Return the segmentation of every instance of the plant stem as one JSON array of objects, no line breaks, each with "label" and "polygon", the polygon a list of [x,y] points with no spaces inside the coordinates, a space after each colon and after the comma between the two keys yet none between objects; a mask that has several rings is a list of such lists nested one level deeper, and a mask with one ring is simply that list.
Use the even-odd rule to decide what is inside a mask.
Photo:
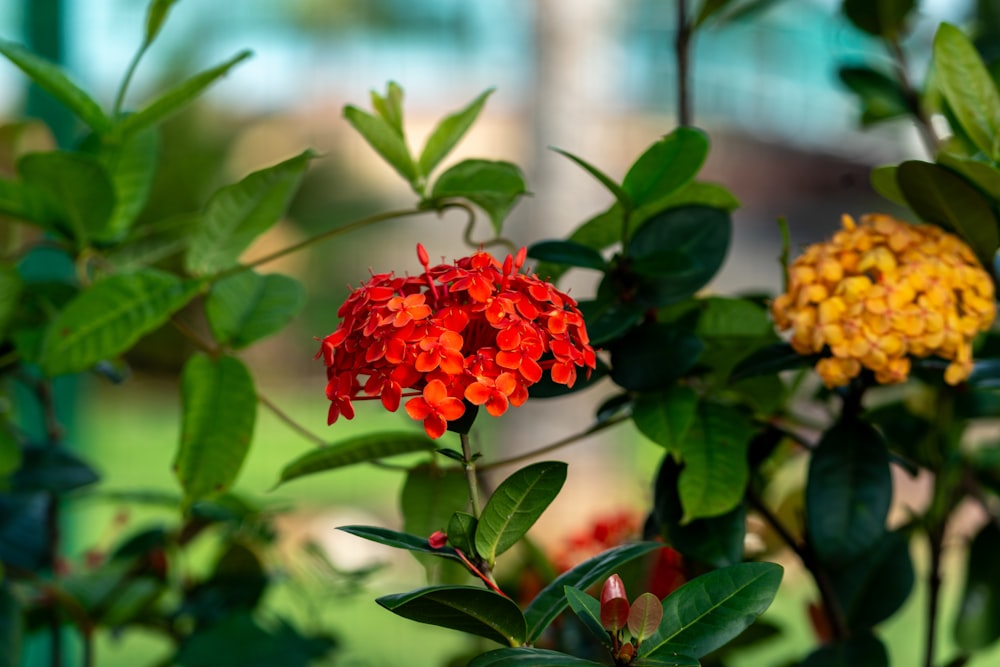
[{"label": "plant stem", "polygon": [[475,463],[472,456],[468,433],[461,433],[460,437],[463,453],[464,465],[471,503],[474,517],[478,519],[481,513],[481,508],[479,494],[479,488]]},{"label": "plant stem", "polygon": [[126,93],[131,80],[143,55],[149,47],[149,43],[144,40],[144,42],[135,54],[129,64],[115,98],[113,109],[113,115],[118,116],[122,110]]},{"label": "plant stem", "polygon": [[897,80],[900,85],[907,106],[916,123],[926,150],[931,157],[936,156],[939,146],[939,142],[932,125],[920,102],[920,97],[909,78],[907,58],[897,38],[886,39],[887,45],[894,62]]},{"label": "plant stem", "polygon": [[271,411],[277,418],[283,422],[290,428],[315,444],[326,447],[327,443],[322,437],[314,433],[298,422],[268,398],[258,392],[257,397],[259,403]]},{"label": "plant stem", "polygon": [[677,24],[675,40],[675,51],[677,71],[677,104],[678,126],[690,126],[692,122],[692,116],[689,81],[690,69],[689,51],[692,33],[692,27],[687,17],[687,5],[686,0],[677,0]]},{"label": "plant stem", "polygon": [[943,528],[933,527],[928,532],[928,542],[930,550],[930,560],[927,578],[928,593],[927,610],[927,625],[925,633],[924,667],[933,667],[935,663],[934,659],[936,644],[936,638],[940,590],[942,581],[941,572],[941,566],[943,546]]},{"label": "plant stem", "polygon": [[485,464],[479,466],[479,470],[486,470],[519,463],[577,442],[617,424],[630,420],[632,416],[622,415],[594,425],[579,433],[571,435],[550,444],[523,454]]}]

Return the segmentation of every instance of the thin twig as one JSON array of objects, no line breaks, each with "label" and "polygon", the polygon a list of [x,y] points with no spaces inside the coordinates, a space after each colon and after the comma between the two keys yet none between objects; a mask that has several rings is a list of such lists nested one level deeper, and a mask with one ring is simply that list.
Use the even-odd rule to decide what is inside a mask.
[{"label": "thin twig", "polygon": [[909,79],[909,69],[906,56],[897,38],[889,38],[886,42],[894,62],[897,80],[900,85],[906,104],[914,118],[926,150],[931,157],[936,157],[939,147],[939,140],[929,119],[922,106],[919,95]]},{"label": "thin twig", "polygon": [[596,424],[581,432],[566,437],[543,447],[508,458],[480,465],[479,470],[481,471],[519,463],[575,443],[610,427],[632,419],[627,415],[621,415]]},{"label": "thin twig", "polygon": [[460,437],[463,454],[463,461],[468,487],[470,499],[473,511],[473,515],[477,520],[480,516],[481,512],[479,493],[479,487],[475,461],[472,455],[468,434],[466,433],[460,433]]},{"label": "thin twig", "polygon": [[257,397],[259,403],[269,410],[280,420],[293,430],[312,442],[320,446],[326,446],[328,443],[321,437],[314,433],[298,422],[287,413],[268,398],[258,392]]},{"label": "thin twig", "polygon": [[677,103],[678,125],[683,126],[690,126],[692,122],[692,108],[689,82],[690,70],[690,44],[692,33],[692,27],[687,16],[687,5],[686,0],[677,0],[677,24],[674,44],[677,70]]}]

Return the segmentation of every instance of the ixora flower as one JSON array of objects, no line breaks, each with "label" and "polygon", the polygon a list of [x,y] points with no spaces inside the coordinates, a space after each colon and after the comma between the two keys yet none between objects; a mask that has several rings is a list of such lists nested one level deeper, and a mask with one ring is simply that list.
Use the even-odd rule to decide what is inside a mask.
[{"label": "ixora flower", "polygon": [[490,415],[499,416],[511,406],[520,406],[528,397],[528,388],[542,379],[546,370],[554,382],[570,386],[576,382],[577,368],[595,369],[596,361],[581,314],[572,298],[539,278],[519,272],[527,256],[524,248],[501,263],[484,250],[454,262],[431,267],[426,250],[418,243],[417,254],[425,272],[416,276],[376,274],[352,292],[338,311],[340,326],[323,340],[317,358],[322,357],[327,368],[328,423],[355,416],[352,401],[379,398],[386,409],[396,411],[404,397],[409,399],[404,406],[409,416],[422,422],[429,437],[439,438],[449,423],[464,416],[468,403],[484,407]]},{"label": "ixora flower", "polygon": [[905,223],[883,214],[869,214],[856,223],[850,216],[843,216],[843,227],[831,240],[810,246],[788,269],[788,291],[773,301],[771,311],[779,330],[791,330],[790,344],[802,355],[830,351],[815,367],[827,387],[844,386],[864,368],[874,372],[876,381],[883,384],[905,382],[911,367],[911,358],[935,355],[950,361],[943,378],[950,384],[959,384],[972,370],[972,341],[978,332],[988,329],[995,317],[994,287],[991,279],[964,241],[934,225]]}]

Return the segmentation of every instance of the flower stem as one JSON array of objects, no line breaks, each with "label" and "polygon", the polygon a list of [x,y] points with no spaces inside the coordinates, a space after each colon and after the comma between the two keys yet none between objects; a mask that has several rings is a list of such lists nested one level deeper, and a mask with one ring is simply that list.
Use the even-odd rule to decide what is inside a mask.
[{"label": "flower stem", "polygon": [[475,463],[471,453],[471,448],[468,433],[460,433],[460,437],[463,454],[463,460],[469,492],[474,517],[478,519],[481,513],[481,508],[479,494],[479,488]]}]

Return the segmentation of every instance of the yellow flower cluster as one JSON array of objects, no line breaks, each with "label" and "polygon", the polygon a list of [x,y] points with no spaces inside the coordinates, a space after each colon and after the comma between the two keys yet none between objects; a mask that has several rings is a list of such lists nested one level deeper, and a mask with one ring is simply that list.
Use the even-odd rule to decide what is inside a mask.
[{"label": "yellow flower cluster", "polygon": [[812,245],[788,268],[788,291],[772,301],[772,314],[779,330],[791,330],[790,344],[800,354],[815,354],[828,349],[830,354],[819,361],[815,369],[828,387],[845,385],[864,368],[873,371],[877,382],[885,384],[905,381],[910,372],[910,358],[936,355],[950,361],[944,379],[953,386],[968,377],[972,369],[972,340],[979,331],[989,328],[996,314],[993,282],[966,243],[934,225],[912,225],[882,214],[869,214],[856,223],[850,216],[843,216],[843,228],[829,241]]}]

